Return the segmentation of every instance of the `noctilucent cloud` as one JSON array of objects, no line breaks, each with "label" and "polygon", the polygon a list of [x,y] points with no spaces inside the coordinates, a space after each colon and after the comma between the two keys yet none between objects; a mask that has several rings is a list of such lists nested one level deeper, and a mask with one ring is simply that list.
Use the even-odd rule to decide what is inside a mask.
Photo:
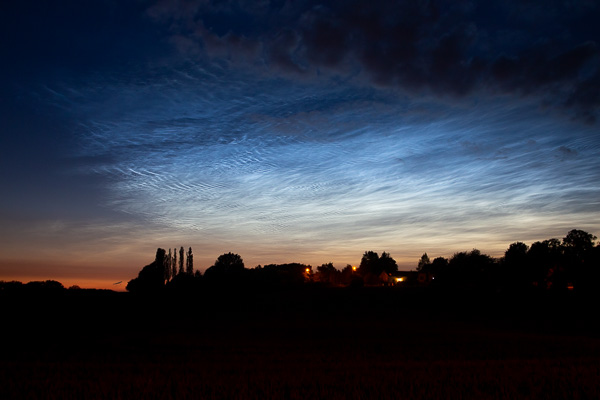
[{"label": "noctilucent cloud", "polygon": [[193,247],[196,267],[204,271],[222,252],[240,253],[247,266],[282,262],[357,264],[364,250],[389,251],[403,269],[413,269],[423,251],[435,258],[474,248],[499,257],[511,242],[561,238],[572,228],[600,234],[600,58],[598,22],[600,7],[596,1],[562,2],[350,1],[346,2],[165,0],[85,3],[65,1],[60,6],[27,1],[0,6],[1,168],[0,280],[54,279],[79,286],[116,288],[111,283],[130,279],[152,259],[156,248]]}]

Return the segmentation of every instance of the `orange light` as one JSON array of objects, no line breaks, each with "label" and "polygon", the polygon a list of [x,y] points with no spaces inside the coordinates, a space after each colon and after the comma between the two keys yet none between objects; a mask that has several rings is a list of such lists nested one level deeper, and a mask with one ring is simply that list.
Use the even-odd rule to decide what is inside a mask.
[{"label": "orange light", "polygon": [[356,266],[352,266],[352,270],[355,271],[356,271],[357,267]]},{"label": "orange light", "polygon": [[305,268],[307,269],[305,270],[307,274],[311,271],[310,270],[309,268]]}]

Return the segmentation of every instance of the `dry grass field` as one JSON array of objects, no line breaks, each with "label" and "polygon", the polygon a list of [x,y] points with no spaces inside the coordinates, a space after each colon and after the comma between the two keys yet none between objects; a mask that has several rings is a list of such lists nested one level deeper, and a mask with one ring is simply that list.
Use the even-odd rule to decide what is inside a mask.
[{"label": "dry grass field", "polygon": [[265,292],[207,293],[195,296],[142,298],[123,294],[71,294],[50,298],[1,298],[4,317],[2,332],[3,351],[0,360],[1,398],[62,399],[261,399],[270,398],[293,399],[319,398],[336,399],[555,399],[600,399],[600,335],[590,303],[563,295],[517,299],[504,296],[460,295],[403,291],[396,288],[320,289]]}]

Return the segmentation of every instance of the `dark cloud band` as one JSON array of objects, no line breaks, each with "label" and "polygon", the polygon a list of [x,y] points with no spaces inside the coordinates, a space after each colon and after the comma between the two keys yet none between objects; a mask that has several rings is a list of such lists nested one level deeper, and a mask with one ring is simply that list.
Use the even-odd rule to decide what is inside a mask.
[{"label": "dark cloud band", "polygon": [[531,95],[538,97],[545,103],[574,110],[576,114],[591,121],[595,118],[600,98],[600,54],[597,43],[598,37],[583,24],[594,24],[593,16],[600,16],[598,4],[591,2],[563,4],[557,2],[531,3],[526,7],[517,2],[454,2],[448,1],[397,2],[373,1],[325,2],[228,2],[199,1],[195,2],[162,1],[147,11],[155,20],[170,26],[180,43],[186,39],[187,45],[179,48],[190,54],[202,54],[206,57],[248,62],[297,74],[327,73],[347,75],[359,72],[380,87],[402,88],[412,94],[431,93],[455,97],[473,93]]}]

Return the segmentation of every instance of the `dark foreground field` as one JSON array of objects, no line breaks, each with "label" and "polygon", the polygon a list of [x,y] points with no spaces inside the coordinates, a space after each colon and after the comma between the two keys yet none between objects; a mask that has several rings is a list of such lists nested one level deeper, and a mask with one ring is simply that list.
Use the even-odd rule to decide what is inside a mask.
[{"label": "dark foreground field", "polygon": [[344,289],[305,289],[208,293],[192,296],[141,298],[122,293],[67,293],[51,297],[0,296],[3,315],[0,364],[0,398],[87,399],[158,398],[162,399],[231,398],[300,398],[477,399],[538,398],[600,399],[600,338],[595,304],[570,294],[525,296],[460,294],[380,288]]}]

